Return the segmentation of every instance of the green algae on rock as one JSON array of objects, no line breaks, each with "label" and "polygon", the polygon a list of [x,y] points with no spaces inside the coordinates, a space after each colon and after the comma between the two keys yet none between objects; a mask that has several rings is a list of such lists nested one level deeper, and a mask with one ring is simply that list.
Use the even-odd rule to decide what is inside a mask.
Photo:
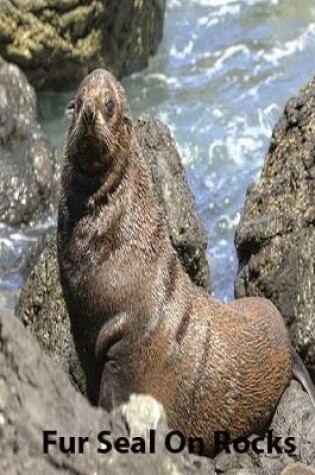
[{"label": "green algae on rock", "polygon": [[130,74],[146,66],[150,55],[154,54],[162,37],[165,7],[165,0],[149,0],[145,2],[137,0],[125,0],[118,2],[114,0],[42,0],[38,1],[24,0],[2,0],[0,4],[0,54],[4,59],[20,66],[36,89],[45,88],[63,89],[73,87],[83,76],[96,67],[106,67],[119,76]]}]

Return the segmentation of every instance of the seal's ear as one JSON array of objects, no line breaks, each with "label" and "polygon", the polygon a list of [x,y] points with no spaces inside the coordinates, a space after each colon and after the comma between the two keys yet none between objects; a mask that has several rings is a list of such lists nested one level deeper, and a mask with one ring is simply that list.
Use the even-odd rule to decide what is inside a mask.
[{"label": "seal's ear", "polygon": [[65,111],[67,117],[71,119],[73,118],[75,107],[75,101],[74,99],[70,101]]},{"label": "seal's ear", "polygon": [[124,124],[129,135],[133,134],[132,133],[133,127],[133,122],[130,116],[126,115],[124,115],[123,120]]}]

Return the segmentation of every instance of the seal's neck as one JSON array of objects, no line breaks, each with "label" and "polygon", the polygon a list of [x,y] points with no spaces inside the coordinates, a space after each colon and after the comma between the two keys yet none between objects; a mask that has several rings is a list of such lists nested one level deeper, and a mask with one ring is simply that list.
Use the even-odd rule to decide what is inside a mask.
[{"label": "seal's neck", "polygon": [[97,193],[109,195],[115,192],[121,182],[124,175],[128,167],[128,158],[127,154],[121,155],[120,156],[111,158],[108,162],[107,166],[97,172],[98,173],[89,174],[80,169],[80,167],[74,162],[70,160],[68,162],[71,172],[72,186],[76,189],[80,190],[80,192],[91,196],[97,194]]},{"label": "seal's neck", "polygon": [[89,214],[94,214],[97,209],[110,203],[119,192],[123,188],[129,174],[130,164],[128,159],[121,156],[118,160],[113,159],[107,169],[102,171],[97,174],[90,175],[81,170],[76,164],[71,161],[66,161],[64,168],[64,173],[66,177],[65,183],[68,183],[68,195],[70,208],[76,210],[76,220]]}]

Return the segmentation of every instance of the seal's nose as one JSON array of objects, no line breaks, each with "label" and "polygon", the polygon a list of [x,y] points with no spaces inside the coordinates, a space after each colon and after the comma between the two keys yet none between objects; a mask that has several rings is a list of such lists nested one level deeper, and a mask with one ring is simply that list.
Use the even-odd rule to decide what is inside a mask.
[{"label": "seal's nose", "polygon": [[94,119],[95,115],[95,103],[93,98],[87,98],[84,102],[83,112],[84,116],[85,119],[88,124],[91,124]]}]

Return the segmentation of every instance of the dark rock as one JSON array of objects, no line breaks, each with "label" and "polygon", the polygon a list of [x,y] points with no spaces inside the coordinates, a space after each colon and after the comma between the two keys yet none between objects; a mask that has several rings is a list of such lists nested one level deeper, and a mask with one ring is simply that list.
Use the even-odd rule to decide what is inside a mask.
[{"label": "dark rock", "polygon": [[2,0],[0,4],[0,54],[3,58],[20,66],[36,88],[49,88],[62,89],[76,86],[83,76],[96,67],[108,67],[118,76],[126,75],[145,67],[150,55],[154,54],[162,37],[165,8],[165,0],[123,0],[119,2],[115,0],[41,0],[36,2],[29,0]]},{"label": "dark rock", "polygon": [[[159,122],[148,117],[142,117],[139,121],[139,126],[138,130],[143,150],[151,165],[154,178],[157,185],[161,202],[165,208],[171,238],[183,263],[192,279],[199,285],[208,286],[208,266],[206,258],[206,237],[197,217],[194,199],[189,189],[179,154],[167,128]],[[21,292],[16,311],[18,315],[37,338],[44,349],[68,371],[74,384],[82,391],[84,390],[84,381],[74,349],[70,329],[70,323],[62,296],[57,264],[56,236],[54,232],[47,240],[44,250],[37,263],[32,270]]]},{"label": "dark rock", "polygon": [[[92,408],[85,398],[76,391],[70,383],[66,374],[46,355],[41,351],[37,343],[13,314],[1,312],[0,317],[0,473],[15,474],[62,474],[75,475],[103,473],[113,475],[127,472],[131,474],[156,473],[161,475],[186,474],[214,474],[212,461],[195,457],[185,458],[181,455],[176,456],[168,453],[164,446],[165,435],[168,431],[162,406],[150,397],[140,396],[132,396],[129,402],[109,415],[100,408]],[[111,438],[140,436],[148,439],[149,429],[156,429],[156,454],[136,454],[120,455],[114,452],[103,454],[96,452],[100,446],[96,436],[103,430],[111,431]],[[55,446],[50,448],[49,455],[43,455],[43,431],[53,430],[65,437],[73,436],[90,437],[83,454],[62,454]]]},{"label": "dark rock", "polygon": [[5,64],[0,67],[0,221],[10,225],[29,224],[44,218],[51,212],[51,205],[55,195],[55,162],[42,131],[37,122],[36,114],[36,98],[34,90],[29,84],[24,74],[15,65]]},{"label": "dark rock", "polygon": [[71,334],[69,318],[62,295],[62,291],[59,281],[59,274],[57,262],[56,232],[53,232],[45,238],[44,249],[29,275],[26,283],[23,287],[20,294],[16,312],[23,322],[26,327],[30,328],[31,332],[35,335],[41,346],[69,375],[71,380],[76,387],[84,394],[85,391],[84,377],[78,359],[77,359]]},{"label": "dark rock", "polygon": [[315,78],[296,97],[288,101],[283,114],[273,132],[270,147],[266,157],[262,174],[257,184],[252,188],[247,197],[245,207],[236,235],[235,241],[240,264],[240,268],[235,284],[235,292],[237,297],[253,295],[263,296],[273,301],[284,317],[289,328],[292,341],[298,349],[307,365],[315,376],[315,247],[315,83]]},{"label": "dark rock", "polygon": [[154,182],[157,188],[160,200],[166,212],[169,231],[172,242],[192,280],[198,285],[209,288],[209,272],[206,253],[207,243],[207,237],[198,217],[194,198],[190,190],[187,180],[185,170],[173,139],[168,128],[158,120],[142,114],[138,121],[138,131],[139,141],[150,164]]}]

